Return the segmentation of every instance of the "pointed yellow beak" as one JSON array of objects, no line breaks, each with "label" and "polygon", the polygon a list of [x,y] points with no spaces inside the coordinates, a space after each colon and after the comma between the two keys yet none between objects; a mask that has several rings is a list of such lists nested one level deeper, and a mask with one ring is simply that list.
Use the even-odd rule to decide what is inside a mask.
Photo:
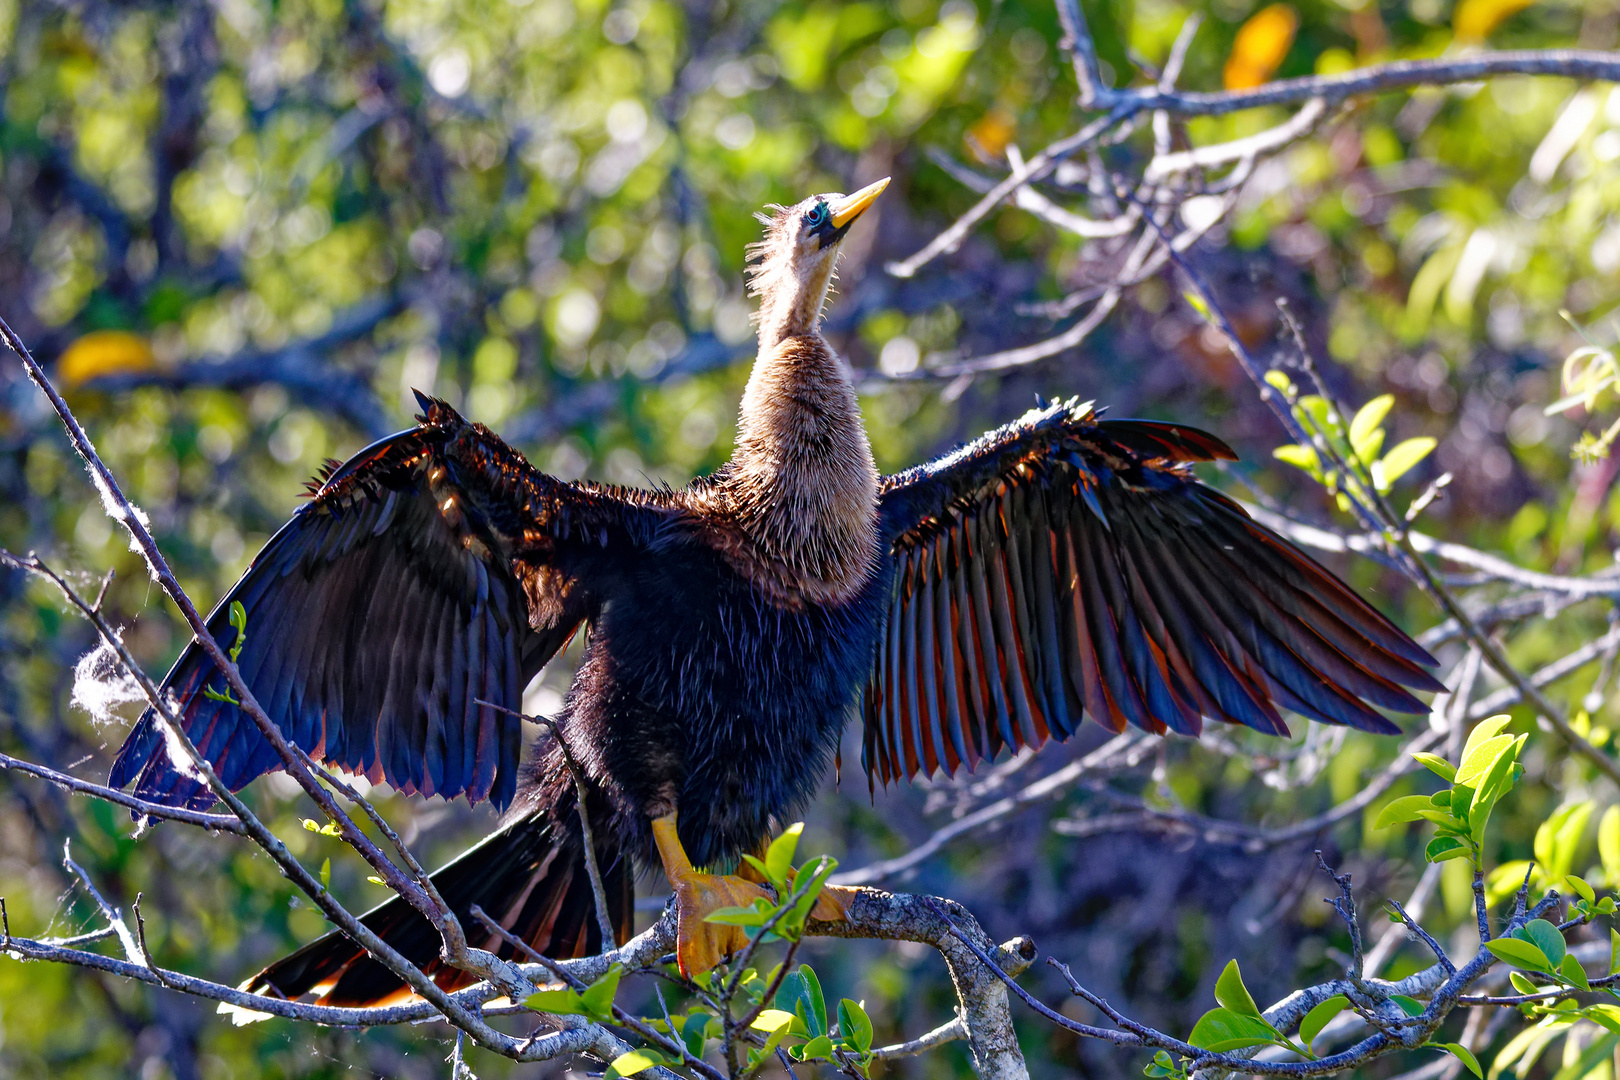
[{"label": "pointed yellow beak", "polygon": [[843,229],[857,218],[871,205],[890,183],[890,178],[886,177],[840,200],[829,208],[831,215],[831,223],[835,229]]}]

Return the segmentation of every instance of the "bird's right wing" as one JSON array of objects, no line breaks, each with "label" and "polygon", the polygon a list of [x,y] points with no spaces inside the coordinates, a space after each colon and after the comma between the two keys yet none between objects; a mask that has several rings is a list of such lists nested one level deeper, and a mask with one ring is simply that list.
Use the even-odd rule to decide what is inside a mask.
[{"label": "bird's right wing", "polygon": [[[255,698],[287,737],[321,762],[404,790],[506,805],[513,795],[521,748],[521,720],[479,701],[518,711],[524,686],[593,613],[594,589],[652,540],[668,513],[653,495],[564,483],[539,472],[481,425],[470,424],[441,402],[424,398],[419,427],[382,439],[328,474],[305,506],[270,540],[208,619],[209,630],[224,649],[241,646],[236,663]],[[194,640],[163,681],[191,738],[230,788],[238,788],[283,763],[251,719],[228,697],[223,675]],[[165,804],[207,805],[214,797],[201,782],[174,764],[157,719],[149,710],[132,730],[111,771],[114,787],[136,781],[137,796]],[[241,639],[230,618],[237,602],[247,617]]]}]

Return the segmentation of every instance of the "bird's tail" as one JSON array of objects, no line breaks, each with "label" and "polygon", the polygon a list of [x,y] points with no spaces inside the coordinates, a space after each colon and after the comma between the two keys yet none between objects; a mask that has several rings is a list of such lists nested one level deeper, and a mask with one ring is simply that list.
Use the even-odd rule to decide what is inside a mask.
[{"label": "bird's tail", "polygon": [[[600,953],[601,935],[571,788],[564,797],[546,801],[551,805],[512,813],[500,829],[431,875],[437,890],[462,923],[469,944],[512,960],[517,950],[469,914],[474,905],[541,954],[558,959]],[[274,963],[243,984],[243,990],[294,1000],[311,993],[318,1003],[335,1006],[368,1007],[404,1001],[411,993],[402,981],[340,931],[333,931]],[[440,935],[414,907],[397,896],[360,917],[364,925],[448,990],[472,983],[472,977],[439,961]],[[618,943],[628,939],[632,926],[633,874],[604,813],[599,826],[593,813],[596,854]]]}]

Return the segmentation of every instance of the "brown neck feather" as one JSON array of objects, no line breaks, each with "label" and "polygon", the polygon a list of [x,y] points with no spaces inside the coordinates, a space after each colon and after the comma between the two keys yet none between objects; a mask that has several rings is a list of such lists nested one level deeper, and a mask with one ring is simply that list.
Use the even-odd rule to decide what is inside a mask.
[{"label": "brown neck feather", "polygon": [[877,560],[876,515],[878,476],[849,373],[819,333],[813,331],[762,344],[743,399],[737,445],[725,480],[736,521],[762,560],[755,575],[814,602],[835,602],[851,598],[864,584]]}]

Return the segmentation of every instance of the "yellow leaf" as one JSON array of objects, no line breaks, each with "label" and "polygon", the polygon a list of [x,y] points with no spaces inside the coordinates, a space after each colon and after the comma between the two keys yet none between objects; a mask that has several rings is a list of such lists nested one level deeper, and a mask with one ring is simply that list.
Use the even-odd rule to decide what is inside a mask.
[{"label": "yellow leaf", "polygon": [[95,331],[79,337],[58,358],[56,368],[58,380],[64,389],[72,389],[93,379],[108,375],[152,370],[155,366],[155,358],[148,342],[141,336],[123,331]]},{"label": "yellow leaf", "polygon": [[1005,158],[1006,150],[1016,131],[1016,121],[1010,112],[998,105],[993,107],[970,126],[964,134],[964,140],[969,150],[981,161],[987,164],[1001,162]]},{"label": "yellow leaf", "polygon": [[1229,90],[1245,89],[1258,86],[1269,80],[1284,60],[1293,42],[1299,23],[1299,17],[1290,5],[1278,3],[1264,8],[1249,18],[1239,30],[1224,70],[1224,85]]},{"label": "yellow leaf", "polygon": [[774,1032],[783,1027],[792,1023],[795,1018],[794,1014],[776,1009],[764,1009],[751,1023],[752,1028],[767,1032]]},{"label": "yellow leaf", "polygon": [[1533,0],[1462,0],[1455,11],[1453,23],[1455,37],[1460,42],[1481,42],[1503,21],[1529,6]]}]

